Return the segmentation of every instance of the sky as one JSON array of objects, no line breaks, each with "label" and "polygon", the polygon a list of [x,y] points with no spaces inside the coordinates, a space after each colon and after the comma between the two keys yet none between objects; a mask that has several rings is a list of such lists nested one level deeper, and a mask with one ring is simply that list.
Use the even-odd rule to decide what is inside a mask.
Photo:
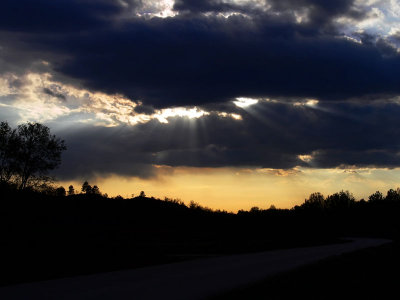
[{"label": "sky", "polygon": [[378,190],[383,191],[400,186],[400,7],[398,0],[166,0],[3,0],[0,4],[0,119],[13,126],[26,122],[39,122],[49,126],[54,134],[65,140],[68,150],[63,153],[62,165],[52,173],[66,187],[72,183],[78,191],[84,179],[99,186],[102,192],[126,197],[144,191],[149,196],[179,198],[187,203],[192,200],[209,207],[234,211],[255,206],[289,208],[302,203],[310,193],[318,191],[326,195],[342,190],[350,190],[359,200]]}]

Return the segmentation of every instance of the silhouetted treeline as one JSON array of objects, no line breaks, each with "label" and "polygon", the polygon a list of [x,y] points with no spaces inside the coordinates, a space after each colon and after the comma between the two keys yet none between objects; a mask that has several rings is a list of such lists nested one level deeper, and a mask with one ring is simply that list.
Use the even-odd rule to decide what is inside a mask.
[{"label": "silhouetted treeline", "polygon": [[[235,230],[240,231],[244,228],[255,226],[252,230],[247,231],[247,235],[264,230],[267,225],[275,228],[267,231],[269,235],[280,235],[282,231],[292,232],[304,229],[310,234],[314,232],[323,235],[352,233],[367,234],[371,233],[393,235],[398,233],[398,227],[397,216],[400,211],[400,189],[391,189],[384,195],[378,191],[369,196],[367,200],[362,199],[358,201],[349,191],[340,191],[326,197],[320,193],[312,193],[302,204],[289,209],[278,209],[273,205],[268,209],[252,208],[248,211],[239,210],[237,214],[231,213],[224,210],[214,210],[192,201],[187,205],[179,199],[171,199],[166,197],[162,200],[151,197],[147,197],[142,190],[138,196],[127,199],[120,196],[110,198],[107,194],[102,194],[98,185],[91,186],[86,180],[79,190],[70,185],[67,192],[64,187],[54,187],[46,184],[34,189],[17,190],[13,184],[0,183],[0,191],[2,198],[2,204],[24,212],[29,206],[29,212],[41,211],[35,215],[48,214],[47,219],[51,219],[55,222],[72,217],[68,222],[72,223],[82,220],[94,220],[94,223],[104,221],[121,224],[132,224],[152,220],[148,227],[163,225],[165,227],[185,224],[192,228],[204,228],[223,225],[221,221],[224,217],[232,223],[239,224]],[[210,220],[198,224],[195,216]],[[64,211],[57,211],[54,215],[52,210],[62,205]],[[318,222],[320,226],[314,226],[313,222]],[[64,215],[70,210],[70,215]],[[292,227],[293,223],[299,223]]]}]

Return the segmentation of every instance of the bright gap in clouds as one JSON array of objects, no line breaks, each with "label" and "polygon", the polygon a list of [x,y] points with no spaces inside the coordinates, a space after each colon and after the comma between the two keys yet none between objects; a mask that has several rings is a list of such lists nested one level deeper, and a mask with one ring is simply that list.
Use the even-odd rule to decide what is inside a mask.
[{"label": "bright gap in clouds", "polygon": [[296,106],[304,106],[315,107],[319,102],[319,100],[313,99],[307,99],[304,101],[298,102],[294,102],[293,105]]},{"label": "bright gap in clouds", "polygon": [[171,108],[163,109],[158,111],[154,114],[154,118],[158,119],[160,123],[168,123],[168,118],[173,117],[186,117],[190,119],[197,119],[203,116],[208,115],[210,113],[199,109],[196,107],[190,108],[178,107],[176,108]]},{"label": "bright gap in clouds", "polygon": [[173,8],[175,0],[160,0],[156,1],[152,0],[141,0],[142,7],[141,8],[137,13],[138,16],[145,17],[157,17],[162,18],[173,17],[178,14],[173,9]]},{"label": "bright gap in clouds", "polygon": [[244,108],[258,103],[259,101],[259,100],[251,98],[242,97],[238,97],[233,103],[237,106],[241,108]]}]

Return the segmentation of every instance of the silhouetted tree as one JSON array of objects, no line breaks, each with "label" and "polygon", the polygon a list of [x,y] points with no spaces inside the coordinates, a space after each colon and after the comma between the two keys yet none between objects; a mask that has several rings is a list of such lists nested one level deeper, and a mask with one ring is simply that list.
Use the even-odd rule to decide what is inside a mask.
[{"label": "silhouetted tree", "polygon": [[85,181],[82,185],[81,191],[83,192],[81,193],[90,194],[92,193],[92,189],[91,185],[89,185],[88,181]]},{"label": "silhouetted tree", "polygon": [[189,207],[189,208],[194,209],[200,209],[202,208],[200,204],[192,200],[191,202],[190,200]]},{"label": "silhouetted tree", "polygon": [[326,206],[331,209],[347,209],[351,207],[355,202],[355,199],[353,195],[348,191],[343,191],[343,190],[338,193],[336,193],[327,197],[326,202]]},{"label": "silhouetted tree", "polygon": [[146,197],[145,192],[143,191],[141,191],[139,197]]},{"label": "silhouetted tree", "polygon": [[324,196],[320,193],[319,192],[315,192],[315,193],[310,194],[309,198],[305,200],[305,202],[303,205],[304,208],[321,209],[323,209],[325,206],[325,200]]},{"label": "silhouetted tree", "polygon": [[400,193],[396,190],[390,189],[390,191],[389,189],[385,198],[386,201],[400,201]]},{"label": "silhouetted tree", "polygon": [[51,196],[56,196],[57,194],[57,189],[53,186],[52,185],[47,183],[48,182],[45,182],[40,184],[36,186],[35,187],[35,191],[37,191],[41,193],[41,194],[45,194]]},{"label": "silhouetted tree", "polygon": [[73,185],[70,185],[68,189],[68,195],[70,196],[75,194],[75,191]]},{"label": "silhouetted tree", "polygon": [[250,211],[252,213],[256,213],[260,212],[260,208],[256,206],[255,206],[251,208]]},{"label": "silhouetted tree", "polygon": [[101,194],[99,189],[97,185],[94,185],[91,190],[92,195],[93,194],[100,195]]},{"label": "silhouetted tree", "polygon": [[369,199],[370,202],[381,201],[384,199],[383,195],[380,191],[376,191],[376,192],[370,195],[368,199]]},{"label": "silhouetted tree", "polygon": [[50,134],[50,129],[46,126],[39,123],[28,123],[20,125],[15,129],[11,129],[7,122],[0,122],[0,182],[12,182],[19,186],[20,189],[24,189],[28,186],[39,186],[52,180],[47,174],[49,170],[55,169],[61,162],[61,154],[66,148],[63,140],[61,140]]},{"label": "silhouetted tree", "polygon": [[19,146],[19,150],[16,155],[17,155],[18,168],[16,170],[20,180],[20,189],[24,189],[32,181],[47,181],[48,177],[46,175],[49,170],[52,170],[59,166],[61,162],[61,154],[66,148],[64,141],[50,134],[50,129],[46,126],[39,123],[29,123],[19,125],[17,129],[17,138]]},{"label": "silhouetted tree", "polygon": [[66,196],[66,192],[65,188],[61,186],[62,187],[58,187],[55,191],[56,195],[59,196]]}]

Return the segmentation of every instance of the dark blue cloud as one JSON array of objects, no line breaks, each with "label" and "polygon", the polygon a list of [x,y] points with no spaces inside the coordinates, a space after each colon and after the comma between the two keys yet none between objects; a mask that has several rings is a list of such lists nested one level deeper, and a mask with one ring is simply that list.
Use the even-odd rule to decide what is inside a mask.
[{"label": "dark blue cloud", "polygon": [[250,21],[241,17],[231,17],[227,19],[199,17],[201,18],[182,18],[139,20],[126,25],[123,29],[99,31],[83,36],[75,36],[68,39],[52,40],[47,42],[54,51],[70,53],[71,59],[59,66],[57,70],[66,75],[82,80],[88,87],[109,92],[120,92],[133,99],[160,107],[179,105],[199,105],[212,102],[223,102],[238,96],[259,97],[314,97],[323,100],[338,100],[376,94],[391,95],[400,93],[400,56],[381,53],[382,46],[358,44],[347,40],[321,34],[308,28],[297,25],[262,20]]},{"label": "dark blue cloud", "polygon": [[120,1],[114,0],[17,0],[2,0],[0,6],[0,29],[5,30],[25,32],[50,33],[71,32],[75,31],[79,32],[91,29],[94,30],[106,26],[110,26],[114,18],[123,12],[131,9],[131,11],[140,6],[140,0],[132,0],[124,1],[126,5],[122,5]]},{"label": "dark blue cloud", "polygon": [[251,5],[247,4],[247,5],[231,3],[224,2],[220,0],[176,0],[173,7],[175,11],[190,13],[196,13],[219,12],[246,12],[253,11]]},{"label": "dark blue cloud", "polygon": [[[63,165],[57,173],[64,178],[73,178],[80,175],[107,174],[111,173],[144,177],[156,174],[153,165],[205,167],[258,167],[287,169],[299,166],[318,168],[328,168],[346,166],[371,167],[397,167],[400,163],[400,144],[398,140],[400,133],[400,106],[396,104],[324,104],[313,107],[268,102],[257,104],[242,111],[243,120],[239,121],[212,114],[196,120],[190,120],[183,118],[170,118],[168,124],[161,124],[156,120],[132,127],[94,128],[67,129],[56,133],[67,141],[68,149],[63,158]],[[313,159],[309,162],[302,161],[298,155],[313,154]]]},{"label": "dark blue cloud", "polygon": [[[63,80],[69,77],[74,83],[79,82],[88,88],[111,93],[121,93],[132,99],[157,107],[164,107],[180,105],[202,105],[215,102],[225,102],[239,96],[256,97],[313,97],[322,100],[337,100],[374,95],[384,96],[398,94],[400,90],[400,55],[381,38],[378,42],[360,44],[338,37],[339,32],[315,22],[296,23],[293,17],[285,13],[293,9],[308,8],[311,15],[324,16],[324,20],[329,20],[333,17],[352,15],[353,1],[341,0],[334,3],[319,0],[289,1],[272,1],[272,10],[283,12],[278,15],[258,11],[249,6],[239,6],[250,13],[250,17],[234,16],[227,18],[211,16],[184,14],[171,18],[136,18],[118,19],[119,15],[135,9],[140,3],[136,1],[130,2],[131,7],[127,8],[115,1],[47,1],[43,0],[38,2],[26,1],[21,2],[7,1],[2,3],[0,26],[5,34],[16,29],[18,33],[12,40],[0,39],[0,43],[7,45],[3,56],[20,51],[20,57],[29,52],[21,62],[28,66],[29,59],[50,61],[54,69]],[[238,6],[217,1],[177,1],[175,9],[206,11],[202,6],[213,8],[229,6],[233,10]],[[21,64],[15,59],[16,66]]]}]

